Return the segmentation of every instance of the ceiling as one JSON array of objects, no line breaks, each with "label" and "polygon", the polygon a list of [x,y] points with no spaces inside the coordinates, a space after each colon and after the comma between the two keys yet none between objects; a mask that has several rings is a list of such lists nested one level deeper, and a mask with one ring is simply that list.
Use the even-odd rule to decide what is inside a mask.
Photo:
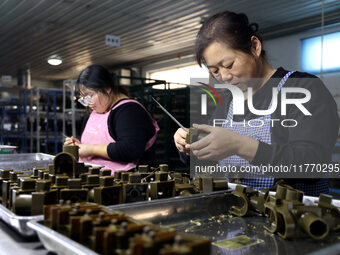
[{"label": "ceiling", "polygon": [[[76,77],[83,68],[92,63],[101,64],[110,67],[124,66],[153,61],[161,58],[186,54],[193,51],[194,40],[202,20],[215,13],[225,10],[246,13],[251,22],[257,22],[265,39],[272,38],[313,28],[320,26],[322,1],[317,0],[211,0],[81,0],[0,0],[0,75],[9,75],[16,76],[19,68],[29,68],[33,79],[61,80]],[[325,24],[340,23],[340,2],[336,0],[324,0]],[[105,34],[120,36],[120,47],[106,46],[105,41]],[[62,57],[63,63],[59,66],[51,66],[46,63],[47,58],[55,53]]]}]

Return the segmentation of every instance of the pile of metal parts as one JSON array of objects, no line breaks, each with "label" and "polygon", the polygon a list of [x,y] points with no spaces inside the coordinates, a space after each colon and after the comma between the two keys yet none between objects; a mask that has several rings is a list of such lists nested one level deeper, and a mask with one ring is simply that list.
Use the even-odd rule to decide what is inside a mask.
[{"label": "pile of metal parts", "polygon": [[47,205],[44,209],[44,225],[91,249],[100,254],[106,254],[129,255],[170,254],[174,255],[179,254],[183,255],[210,254],[211,244],[210,239],[200,236],[189,234],[177,233],[174,229],[162,227],[148,223],[135,220],[122,213],[116,211],[112,211],[96,204],[86,203],[78,203],[74,204],[66,203],[61,203],[57,205]]},{"label": "pile of metal parts", "polygon": [[116,172],[114,178],[111,174],[111,170],[88,166],[83,163],[78,162],[78,146],[64,146],[64,151],[56,155],[52,164],[49,165],[48,169],[42,168],[34,168],[30,171],[14,171],[10,169],[4,169],[0,170],[0,194],[3,205],[11,210],[16,214],[26,216],[43,214],[43,205],[57,204],[59,200],[70,200],[72,203],[77,202],[92,202],[104,205],[112,205],[140,201],[146,201],[152,199],[167,198],[177,196],[228,189],[227,179],[198,178],[192,181],[187,174],[173,172],[168,170],[168,165],[164,164],[155,169],[150,169],[145,165],[140,165],[138,168],[131,171],[122,171]]},{"label": "pile of metal parts", "polygon": [[270,195],[268,189],[262,189],[258,191],[246,186],[237,185],[235,190],[231,193],[242,201],[240,206],[233,206],[230,211],[233,215],[244,216],[252,212],[256,212],[266,216],[270,222],[268,226],[264,226],[269,232],[274,233],[285,239],[302,237],[307,235],[314,239],[321,240],[327,237],[330,231],[336,231],[340,230],[340,210],[336,206],[332,205],[332,196],[323,194],[319,195],[318,205],[305,205],[303,202],[303,192],[295,189],[287,185],[278,185],[276,191],[276,195]]}]

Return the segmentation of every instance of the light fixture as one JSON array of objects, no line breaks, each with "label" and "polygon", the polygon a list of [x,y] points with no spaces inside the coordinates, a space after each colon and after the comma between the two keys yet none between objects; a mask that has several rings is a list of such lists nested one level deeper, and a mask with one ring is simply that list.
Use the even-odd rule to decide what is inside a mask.
[{"label": "light fixture", "polygon": [[62,62],[62,60],[60,56],[56,55],[54,55],[50,56],[47,60],[47,62],[51,65],[55,65],[53,66],[60,65]]},{"label": "light fixture", "polygon": [[152,88],[153,89],[160,90],[171,89],[169,90],[179,89],[187,87],[188,86],[184,84],[168,83],[166,88],[164,84],[153,85]]}]

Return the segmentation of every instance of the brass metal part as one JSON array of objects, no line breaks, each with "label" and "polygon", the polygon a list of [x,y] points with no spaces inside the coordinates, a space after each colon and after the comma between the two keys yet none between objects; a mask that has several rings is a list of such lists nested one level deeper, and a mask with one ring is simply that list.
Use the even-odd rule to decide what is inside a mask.
[{"label": "brass metal part", "polygon": [[[16,201],[17,197],[18,197],[23,194],[27,194],[30,195],[31,193],[35,191],[35,180],[30,178],[19,178],[19,187],[10,189],[11,191],[11,193],[10,204],[13,205],[13,209],[12,207],[13,212],[18,214],[25,215],[30,215],[31,211],[31,208],[27,206],[23,207],[25,208],[17,207],[15,205]],[[18,209],[19,208],[22,210],[18,211]]]},{"label": "brass metal part", "polygon": [[123,183],[122,188],[122,192],[121,203],[127,203],[141,201],[145,201],[147,200],[149,196],[148,183]]},{"label": "brass metal part", "polygon": [[167,181],[168,179],[168,172],[158,171],[160,172],[156,172],[155,175],[155,181]]},{"label": "brass metal part", "polygon": [[92,175],[99,175],[100,173],[100,169],[102,168],[98,167],[92,167],[89,169],[89,173]]},{"label": "brass metal part", "polygon": [[[10,172],[9,173],[9,179],[7,180],[3,180],[2,183],[2,204],[6,207],[12,208],[11,207],[11,202],[10,204],[11,198],[11,187],[16,186],[17,186],[18,182],[18,176],[22,176],[24,172],[20,171],[12,171]],[[26,176],[28,176],[27,174]]]},{"label": "brass metal part", "polygon": [[88,189],[84,188],[82,188],[81,184],[81,180],[80,178],[78,179],[68,179],[67,184],[68,184],[68,188],[61,189],[59,194],[60,194],[59,198],[65,201],[69,200],[73,203],[78,202],[87,202],[88,198]]},{"label": "brass metal part", "polygon": [[129,182],[129,177],[131,173],[129,172],[122,172],[121,175],[121,179],[120,180],[125,183]]},{"label": "brass metal part", "polygon": [[138,172],[143,173],[147,173],[149,170],[149,166],[147,165],[139,165],[138,168]]},{"label": "brass metal part", "polygon": [[174,197],[175,195],[175,181],[173,180],[168,180],[162,181],[156,180],[158,181],[152,182],[150,184],[150,196],[152,200],[157,199],[163,198],[167,198]]},{"label": "brass metal part", "polygon": [[111,176],[112,171],[109,169],[102,169],[101,171],[100,169],[99,175],[102,176]]},{"label": "brass metal part", "polygon": [[201,178],[196,178],[194,182],[195,185],[198,190],[198,192],[201,192],[206,193],[221,190],[227,190],[228,188],[228,183],[226,178],[216,178],[205,177]]},{"label": "brass metal part", "polygon": [[117,204],[120,202],[121,190],[121,185],[114,185],[114,177],[110,176],[102,176],[104,177],[100,177],[100,187],[95,187],[93,190],[93,197],[94,195],[93,201],[96,203],[103,205],[112,205]]},{"label": "brass metal part", "polygon": [[[12,170],[14,169],[0,169],[0,184],[1,186],[4,180],[9,180],[10,176],[10,172],[14,171]],[[0,190],[0,196],[2,196],[2,187]]]},{"label": "brass metal part", "polygon": [[336,206],[332,205],[332,196],[324,194],[320,194],[318,203],[318,207],[320,207],[322,211],[322,217],[333,231],[337,231],[340,230],[340,210]]},{"label": "brass metal part", "polygon": [[185,138],[187,144],[190,144],[195,142],[201,139],[207,135],[208,134],[204,132],[196,129],[194,128],[190,128],[186,136],[186,140]]},{"label": "brass metal part", "polygon": [[241,206],[232,206],[231,210],[229,211],[233,214],[239,216],[244,216],[248,213],[251,208],[250,199],[250,197],[255,195],[256,193],[257,192],[250,187],[249,187],[241,185],[237,185],[234,191],[232,191],[232,194],[237,197],[241,200]]},{"label": "brass metal part", "polygon": [[73,154],[66,152],[61,152],[56,155],[53,162],[54,166],[52,174],[50,171],[50,174],[58,175],[65,174],[70,177],[74,177],[74,178],[78,177],[80,173],[77,173],[76,167],[77,161]]},{"label": "brass metal part", "polygon": [[189,184],[175,184],[175,189],[177,197],[178,196],[187,196],[191,195],[195,193],[195,187],[193,185]]},{"label": "brass metal part", "polygon": [[121,213],[112,211],[96,204],[82,203],[71,204],[61,201],[61,203],[54,205],[48,205],[44,207],[44,225],[49,227],[91,249],[100,254],[139,254],[143,255],[154,254],[179,254],[172,252],[183,251],[191,251],[187,254],[199,255],[200,254],[210,254],[211,244],[209,239],[201,236],[188,234],[177,233],[175,229],[166,228],[135,220]]},{"label": "brass metal part", "polygon": [[232,194],[239,198],[240,203],[232,207],[230,212],[238,216],[243,216],[252,211],[266,215],[270,221],[270,225],[263,227],[267,230],[273,233],[277,233],[281,237],[285,239],[300,237],[307,235],[312,238],[318,240],[325,239],[328,235],[330,230],[335,230],[339,228],[340,216],[340,210],[331,204],[332,197],[327,195],[320,195],[318,205],[309,205],[307,206],[303,204],[303,192],[286,185],[277,185],[276,196],[269,196],[269,190],[265,189],[261,189],[261,191],[257,191],[245,186],[237,185]]},{"label": "brass metal part", "polygon": [[[41,214],[43,205],[52,204],[61,199],[72,202],[83,201],[94,201],[104,205],[108,205],[138,201],[145,201],[149,199],[156,199],[172,197],[176,195],[189,195],[202,192],[202,188],[198,189],[190,180],[188,174],[180,173],[170,172],[167,164],[160,164],[158,168],[153,168],[151,173],[148,165],[138,165],[138,172],[135,168],[128,171],[116,171],[114,179],[111,175],[112,171],[109,169],[101,169],[77,162],[78,146],[65,146],[63,152],[57,154],[52,164],[48,165],[48,169],[42,168],[33,168],[29,174],[20,172],[14,172],[10,169],[0,170],[0,179],[1,187],[0,192],[3,198],[2,203],[10,209],[20,214],[31,215]],[[213,179],[213,190],[218,190],[227,187],[226,183]],[[30,179],[27,181],[21,181],[19,180]]]},{"label": "brass metal part", "polygon": [[168,164],[160,164],[159,167],[159,171],[164,172],[169,172]]},{"label": "brass metal part", "polygon": [[79,159],[79,146],[73,145],[64,145],[63,148],[63,152],[69,153],[69,154],[73,155],[73,156],[77,162]]},{"label": "brass metal part", "polygon": [[127,177],[129,177],[128,181],[130,184],[135,183],[141,183],[141,174],[137,173],[132,173]]}]

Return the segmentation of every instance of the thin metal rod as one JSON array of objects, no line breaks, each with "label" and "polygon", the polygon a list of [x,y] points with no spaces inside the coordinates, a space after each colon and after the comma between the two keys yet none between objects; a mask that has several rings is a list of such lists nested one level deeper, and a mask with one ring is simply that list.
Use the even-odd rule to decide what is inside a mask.
[{"label": "thin metal rod", "polygon": [[187,128],[186,128],[174,117],[157,101],[153,96],[152,98],[159,106],[174,122],[184,130],[187,131]]},{"label": "thin metal rod", "polygon": [[324,45],[324,0],[321,0],[321,7],[322,5],[321,12],[321,58],[320,56],[321,60],[319,61],[321,61],[320,66],[320,79],[323,79],[323,55],[324,49],[323,51]]}]

